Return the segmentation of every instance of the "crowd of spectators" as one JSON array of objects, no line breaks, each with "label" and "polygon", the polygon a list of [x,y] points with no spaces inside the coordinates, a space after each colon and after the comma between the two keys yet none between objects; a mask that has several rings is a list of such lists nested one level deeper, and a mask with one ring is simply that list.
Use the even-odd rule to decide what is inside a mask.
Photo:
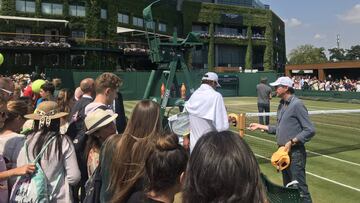
[{"label": "crowd of spectators", "polygon": [[[214,37],[217,38],[223,38],[240,39],[247,39],[247,36],[244,35],[240,33],[236,34],[230,34],[218,32],[216,32],[215,34],[214,32]],[[265,36],[258,33],[254,34],[253,34],[251,38],[254,39],[266,39]],[[200,33],[200,37],[208,38],[210,37],[209,33]]]},{"label": "crowd of spectators", "polygon": [[0,40],[0,46],[9,47],[32,47],[51,48],[69,48],[72,46],[68,43],[64,42],[55,42],[43,41],[39,42],[31,40]]},{"label": "crowd of spectators", "polygon": [[294,83],[294,89],[303,90],[327,91],[356,92],[360,92],[360,80],[358,80],[350,79],[345,76],[343,78],[339,78],[335,79],[330,75],[328,75],[325,80],[320,80],[315,76],[293,76],[292,79]]}]

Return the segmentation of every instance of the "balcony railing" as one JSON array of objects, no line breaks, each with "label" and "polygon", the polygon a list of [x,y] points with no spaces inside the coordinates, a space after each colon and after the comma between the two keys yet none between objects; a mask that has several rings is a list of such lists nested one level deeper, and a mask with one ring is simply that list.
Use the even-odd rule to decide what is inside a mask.
[{"label": "balcony railing", "polygon": [[16,33],[0,32],[0,47],[30,47],[51,48],[70,48],[71,46],[67,41],[67,36],[57,35],[36,34],[22,33]]}]

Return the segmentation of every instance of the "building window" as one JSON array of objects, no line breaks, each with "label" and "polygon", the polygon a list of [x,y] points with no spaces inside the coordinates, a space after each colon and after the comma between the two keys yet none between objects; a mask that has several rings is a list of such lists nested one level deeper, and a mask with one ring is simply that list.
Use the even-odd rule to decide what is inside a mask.
[{"label": "building window", "polygon": [[85,38],[85,32],[82,30],[73,30],[71,33],[71,37],[74,38]]},{"label": "building window", "polygon": [[119,13],[118,14],[118,22],[120,23],[129,24],[129,16],[125,14]]},{"label": "building window", "polygon": [[71,60],[71,64],[74,68],[75,67],[85,66],[85,55],[72,55],[70,56]]},{"label": "building window", "polygon": [[159,27],[158,25],[159,31],[164,32],[168,31],[167,30],[167,28],[166,24],[162,23],[159,23]]},{"label": "building window", "polygon": [[245,64],[245,59],[246,47],[242,47],[227,45],[216,45],[216,49],[217,55],[216,53],[217,59],[216,57],[217,64],[218,66],[227,67],[236,67],[243,66],[244,62]]},{"label": "building window", "polygon": [[69,14],[70,16],[85,17],[85,8],[84,6],[74,5],[70,5],[69,8]]},{"label": "building window", "polygon": [[45,55],[44,58],[44,60],[47,66],[58,66],[59,64],[59,55],[57,54],[48,54],[50,55]]},{"label": "building window", "polygon": [[107,19],[107,10],[105,9],[101,9],[101,19]]},{"label": "building window", "polygon": [[45,29],[45,41],[47,41],[58,42],[59,40],[59,30],[55,29]]},{"label": "building window", "polygon": [[42,12],[43,14],[58,15],[62,15],[63,13],[63,6],[62,4],[48,3],[42,3]]},{"label": "building window", "polygon": [[31,54],[29,53],[15,53],[15,65],[17,65],[30,66],[32,62],[31,58]]},{"label": "building window", "polygon": [[151,30],[154,30],[155,28],[155,22],[151,21],[153,22],[146,22],[146,27]]},{"label": "building window", "polygon": [[31,29],[30,28],[20,27],[16,27],[16,39],[19,40],[30,40]]},{"label": "building window", "polygon": [[31,13],[35,13],[35,1],[23,0],[16,0],[16,11]]},{"label": "building window", "polygon": [[142,18],[134,17],[133,18],[133,25],[140,27],[143,27],[144,26],[143,19]]}]

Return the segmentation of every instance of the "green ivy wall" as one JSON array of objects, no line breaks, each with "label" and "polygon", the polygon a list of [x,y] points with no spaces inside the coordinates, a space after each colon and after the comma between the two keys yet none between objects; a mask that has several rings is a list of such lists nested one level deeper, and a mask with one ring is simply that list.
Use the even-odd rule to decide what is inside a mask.
[{"label": "green ivy wall", "polygon": [[[214,44],[229,44],[239,46],[265,46],[264,60],[264,70],[277,70],[274,66],[275,60],[274,54],[279,51],[279,61],[281,64],[285,64],[285,37],[284,24],[279,17],[274,14],[271,10],[251,8],[245,7],[205,3],[189,1],[185,1],[182,8],[183,12],[183,26],[184,33],[191,32],[193,23],[201,23],[209,25],[209,31],[210,39],[204,39],[204,43],[209,43],[209,51],[208,55],[209,60],[209,69],[213,68],[214,63],[210,63],[210,60],[213,60],[214,56]],[[243,22],[240,26],[244,26],[249,28],[254,27],[262,27],[266,29],[265,34],[266,40],[251,40],[251,43],[246,39],[224,39],[218,38],[214,39],[213,34],[214,28],[214,24],[222,24],[221,17],[223,13],[228,14],[240,14],[243,18]],[[275,33],[279,36],[281,43],[275,43]],[[249,63],[251,62],[250,57],[247,57]],[[250,64],[245,65],[250,67]],[[251,51],[251,49],[246,50]]]}]

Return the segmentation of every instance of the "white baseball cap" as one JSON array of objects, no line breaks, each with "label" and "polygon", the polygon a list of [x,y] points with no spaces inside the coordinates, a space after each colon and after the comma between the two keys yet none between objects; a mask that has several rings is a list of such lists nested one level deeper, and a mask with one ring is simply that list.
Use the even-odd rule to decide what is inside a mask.
[{"label": "white baseball cap", "polygon": [[202,81],[203,80],[215,81],[217,83],[217,87],[221,87],[221,86],[218,82],[218,75],[216,73],[212,72],[208,72],[202,77]]},{"label": "white baseball cap", "polygon": [[288,77],[285,76],[283,77],[278,78],[275,82],[269,84],[272,86],[280,86],[280,85],[289,87],[293,87],[293,81]]}]

